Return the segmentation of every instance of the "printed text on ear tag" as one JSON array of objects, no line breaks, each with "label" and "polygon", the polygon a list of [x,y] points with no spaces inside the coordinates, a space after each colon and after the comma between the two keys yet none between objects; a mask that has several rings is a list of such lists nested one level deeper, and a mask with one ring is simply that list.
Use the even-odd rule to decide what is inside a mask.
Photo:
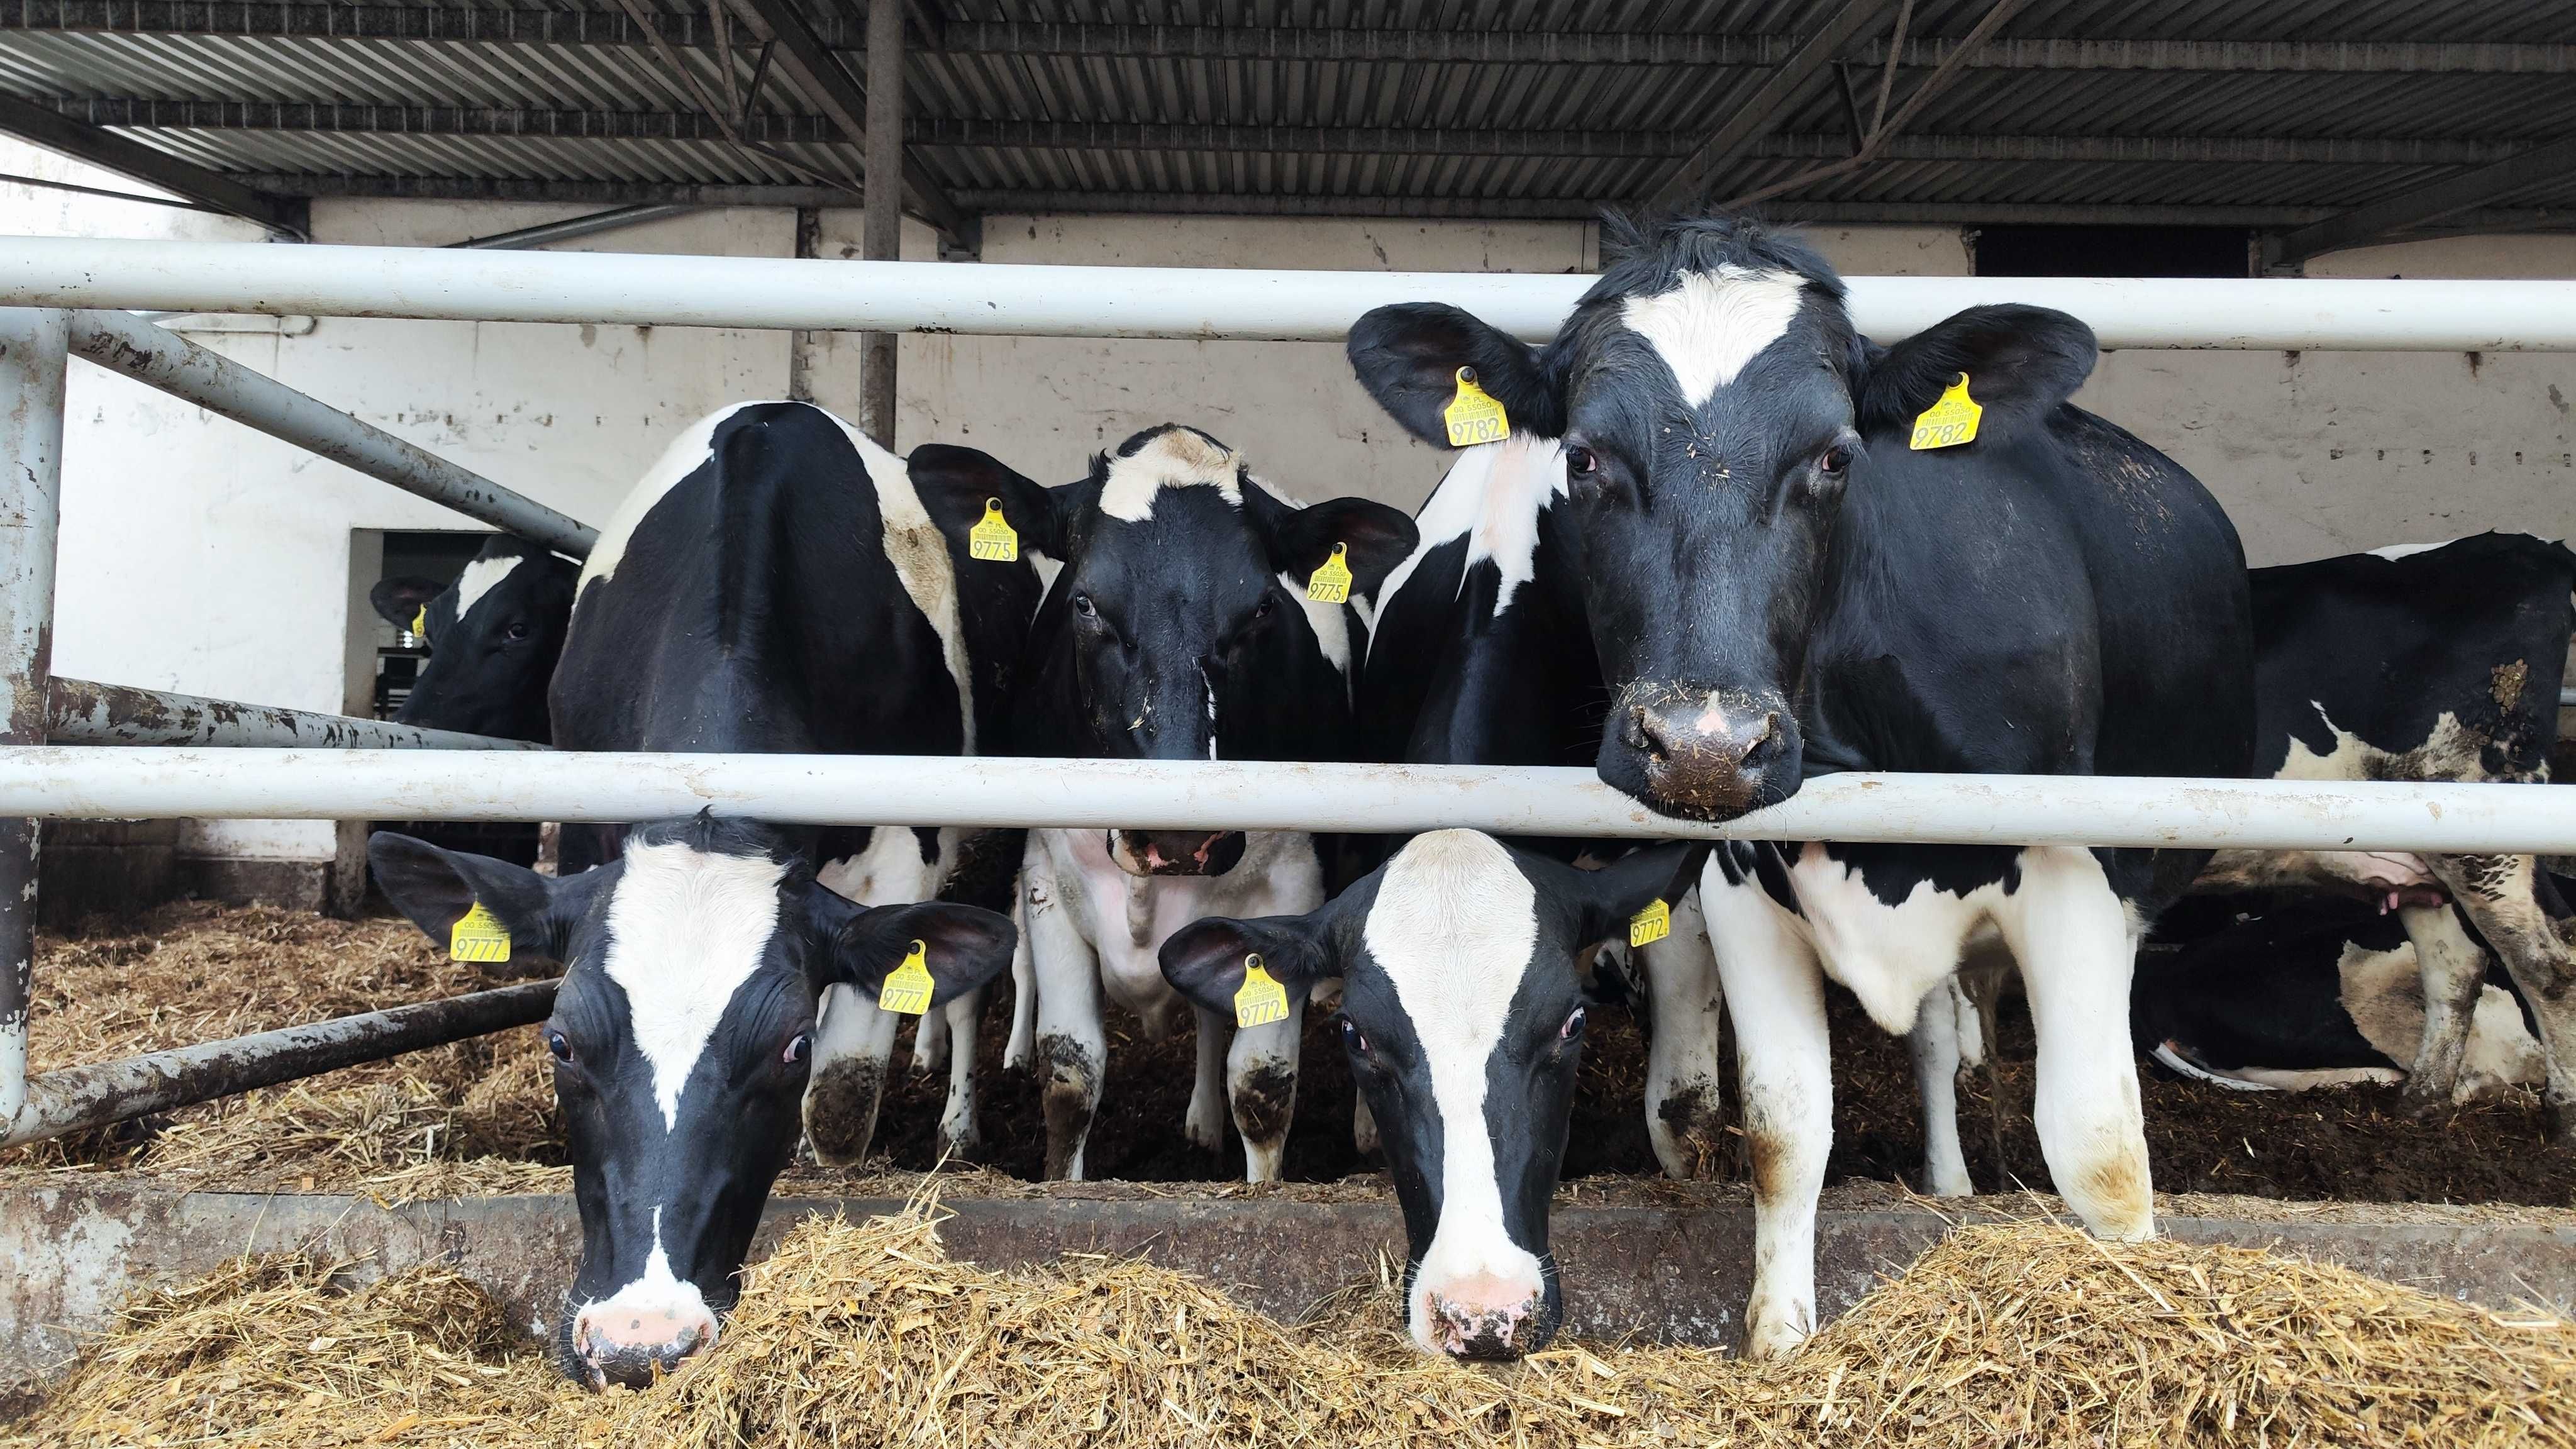
[{"label": "printed text on ear tag", "polygon": [[904,962],[883,980],[877,1004],[881,1010],[901,1014],[922,1015],[927,1013],[934,995],[935,983],[926,965],[926,946],[922,940],[913,940]]},{"label": "printed text on ear tag", "polygon": [[426,641],[427,637],[426,620],[426,608],[424,604],[416,614],[414,619],[408,627],[408,632],[418,639]]},{"label": "printed text on ear tag", "polygon": [[450,955],[456,961],[474,963],[506,963],[511,957],[511,939],[508,929],[478,901],[451,928]]},{"label": "printed text on ear tag", "polygon": [[1480,388],[1474,368],[1462,367],[1456,371],[1456,395],[1444,411],[1448,441],[1452,447],[1464,447],[1505,440],[1510,436],[1510,426],[1503,404]]},{"label": "printed text on ear tag", "polygon": [[982,561],[1013,562],[1019,558],[1018,535],[1005,519],[998,498],[989,498],[983,519],[971,528],[969,536],[971,558]]},{"label": "printed text on ear tag", "polygon": [[1929,450],[1962,445],[1973,441],[1977,435],[1983,408],[1969,396],[1969,376],[1962,372],[1936,402],[1916,419],[1909,442],[1910,450]]},{"label": "printed text on ear tag", "polygon": [[1634,915],[1629,923],[1628,940],[1631,947],[1639,947],[1665,938],[1670,933],[1670,915],[1668,903],[1659,898]]},{"label": "printed text on ear tag", "polygon": [[1251,953],[1246,956],[1244,981],[1234,997],[1237,1027],[1247,1028],[1284,1022],[1290,1013],[1285,987],[1269,975],[1259,953]]},{"label": "printed text on ear tag", "polygon": [[1339,604],[1347,602],[1353,577],[1346,560],[1346,543],[1336,542],[1328,559],[1311,575],[1306,588],[1306,596],[1309,601],[1328,604]]}]

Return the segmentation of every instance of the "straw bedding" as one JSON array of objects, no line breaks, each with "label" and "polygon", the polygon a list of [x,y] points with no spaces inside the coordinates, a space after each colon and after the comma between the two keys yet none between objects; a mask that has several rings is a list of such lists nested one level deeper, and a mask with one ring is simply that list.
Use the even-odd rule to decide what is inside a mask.
[{"label": "straw bedding", "polygon": [[1385,1285],[1354,1287],[1308,1324],[1289,1328],[1242,1310],[1204,1282],[1137,1262],[1078,1259],[1004,1275],[946,1258],[929,1203],[892,1217],[807,1222],[752,1274],[745,1301],[712,1351],[654,1390],[593,1396],[563,1385],[472,1285],[432,1267],[351,1290],[336,1265],[300,1258],[256,1260],[130,1305],[50,1401],[0,1443],[57,1446],[206,1443],[622,1446],[847,1445],[1681,1445],[2576,1445],[2576,1328],[2541,1314],[2499,1315],[2328,1267],[2243,1249],[2103,1244],[2047,1222],[1961,1228],[1782,1364],[1752,1364],[1699,1350],[1565,1345],[1512,1368],[1477,1368],[1421,1359],[1402,1338]]}]

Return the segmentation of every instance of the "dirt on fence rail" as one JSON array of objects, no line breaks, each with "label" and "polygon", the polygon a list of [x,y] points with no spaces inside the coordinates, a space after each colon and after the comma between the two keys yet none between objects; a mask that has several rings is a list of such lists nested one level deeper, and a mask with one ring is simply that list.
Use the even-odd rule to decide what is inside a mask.
[{"label": "dirt on fence rail", "polygon": [[[547,1058],[532,1029],[520,1029],[0,1155],[0,1168],[138,1169],[210,1186],[374,1191],[408,1197],[560,1187],[563,1179]],[[36,967],[30,1065],[39,1071],[467,991],[495,983],[489,968],[452,963],[401,919],[329,920],[298,912],[181,903],[131,925],[43,938]],[[2576,1153],[2551,1146],[2536,1097],[2413,1118],[2390,1087],[2298,1094],[2232,1092],[2141,1070],[2155,1183],[2161,1191],[2237,1193],[2288,1199],[2576,1205]],[[1188,1036],[1148,1043],[1128,1018],[1113,1016],[1108,1084],[1087,1155],[1095,1176],[1143,1181],[1223,1181],[1241,1173],[1239,1146],[1222,1160],[1191,1148],[1179,1132],[1194,1056]],[[1913,1180],[1920,1172],[1921,1142],[1909,1054],[1835,993],[1835,1137],[1828,1180]],[[1566,1161],[1574,1178],[1655,1174],[1642,1116],[1643,1041],[1626,1012],[1596,1011]],[[1320,1183],[1370,1171],[1350,1141],[1353,1088],[1328,1016],[1310,1014],[1287,1168],[1292,1179]],[[2032,1042],[2027,1018],[2008,1007],[2002,1037],[2004,1173],[1995,1164],[1983,1078],[1963,1080],[1960,1113],[1969,1168],[1980,1188],[2050,1185],[2030,1124]],[[1010,1011],[1007,982],[993,994],[980,1040],[987,1165],[1005,1177],[1036,1178],[1044,1145],[1034,1079],[998,1065]],[[928,1169],[946,1076],[899,1069],[880,1122],[887,1166]],[[801,1170],[794,1186],[828,1191],[845,1178]]]}]

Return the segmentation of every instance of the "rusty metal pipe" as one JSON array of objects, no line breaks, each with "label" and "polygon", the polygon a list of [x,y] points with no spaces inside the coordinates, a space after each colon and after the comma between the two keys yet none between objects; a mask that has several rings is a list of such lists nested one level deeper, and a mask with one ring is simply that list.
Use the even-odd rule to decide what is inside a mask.
[{"label": "rusty metal pipe", "polygon": [[598,533],[563,514],[134,315],[117,311],[85,311],[73,315],[70,348],[86,359],[413,494],[576,558],[586,557]]},{"label": "rusty metal pipe", "polygon": [[[62,311],[0,310],[0,672],[7,674],[8,708],[0,727],[0,744],[40,745],[45,737],[64,413],[68,315]],[[0,1125],[17,1116],[26,1097],[25,1063],[37,886],[37,826],[31,818],[0,818]]]},{"label": "rusty metal pipe", "polygon": [[544,980],[248,1035],[110,1062],[49,1072],[29,1082],[25,1102],[0,1137],[0,1147],[58,1136],[540,1021],[550,1012],[558,980]]},{"label": "rusty metal pipe", "polygon": [[56,677],[48,685],[47,734],[53,743],[88,745],[469,750],[542,750],[548,747],[533,742],[411,726],[395,722],[290,709]]}]

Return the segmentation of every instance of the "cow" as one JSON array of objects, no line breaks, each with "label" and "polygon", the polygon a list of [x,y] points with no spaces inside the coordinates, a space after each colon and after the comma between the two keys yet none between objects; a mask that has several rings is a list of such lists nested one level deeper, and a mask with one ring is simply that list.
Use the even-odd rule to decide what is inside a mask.
[{"label": "cow", "polygon": [[[2097,357],[2090,330],[2064,313],[2014,305],[1971,308],[1884,349],[1857,334],[1834,271],[1807,246],[1748,219],[1687,216],[1604,223],[1605,270],[1544,349],[1443,304],[1376,308],[1351,331],[1348,353],[1363,386],[1416,437],[1442,443],[1450,416],[1480,398],[1566,450],[1569,515],[1582,542],[1585,612],[1612,704],[1594,766],[1603,780],[1657,810],[1692,820],[1727,821],[1793,796],[1807,774],[1843,770],[2243,776],[2253,757],[2252,655],[2244,557],[2233,527],[2199,482],[2132,435],[2068,402]],[[2189,885],[2207,851],[1847,844],[1727,842],[1702,874],[1701,895],[1735,1032],[1757,1216],[1748,1351],[1783,1354],[1813,1330],[1815,1212],[1832,1131],[1824,977],[1840,980],[1884,1030],[1906,1033],[1972,945],[2008,948],[2027,986],[2039,1037],[2037,1129],[2056,1183],[2088,1229],[2121,1240],[2153,1234],[2152,1195],[2126,1008],[2136,944],[2157,911]]]},{"label": "cow", "polygon": [[[2140,969],[2132,998],[2132,1033],[2139,1049],[2180,1076],[2238,1090],[2298,1090],[2406,1081],[2424,1032],[2425,996],[2412,930],[2397,915],[2364,903],[2314,893],[2265,899],[2257,912]],[[2468,1039],[2446,1105],[2468,1104],[2542,1086],[2547,1070],[2533,1015],[2509,971],[2490,965],[2468,1014]],[[2558,920],[2553,934],[2576,935],[2576,920]]]},{"label": "cow", "polygon": [[1404,1312],[1411,1339],[1424,1351],[1480,1360],[1517,1357],[1546,1346],[1564,1315],[1558,1275],[1549,1247],[1548,1218],[1566,1140],[1587,1016],[1575,953],[1624,929],[1636,912],[1688,885],[1690,846],[1654,845],[1596,870],[1581,870],[1469,829],[1422,833],[1319,910],[1260,919],[1207,918],[1173,933],[1158,953],[1162,975],[1205,1013],[1229,1013],[1254,963],[1296,997],[1324,979],[1341,978],[1341,1037],[1357,1088],[1376,1120],[1408,1235]]},{"label": "cow", "polygon": [[[1461,450],[1415,517],[1419,542],[1381,588],[1356,693],[1359,727],[1369,758],[1402,764],[1583,765],[1597,755],[1605,697],[1582,607],[1578,544],[1562,506],[1567,490],[1563,451],[1554,440],[1526,432]],[[1636,949],[1649,1028],[1644,1107],[1650,1143],[1663,1170],[1676,1179],[1709,1176],[1725,1158],[1721,1046],[1722,993],[1696,899],[1670,901],[1670,934]],[[1511,843],[1569,861],[1600,844],[1570,840],[1517,840]]]},{"label": "cow", "polygon": [[[918,1008],[947,1012],[967,1043],[983,985],[1011,963],[1017,935],[1007,917],[968,905],[924,901],[963,851],[954,831],[800,829],[701,818],[624,829],[607,865],[558,880],[386,834],[370,852],[388,895],[434,939],[446,941],[477,905],[500,924],[509,946],[562,961],[566,977],[544,1031],[567,1124],[584,1245],[556,1338],[568,1368],[587,1382],[641,1382],[711,1343],[771,1182],[794,1149],[800,1114],[813,1140],[864,1148],[880,1078],[849,1070],[893,1021],[875,1002],[890,972],[902,972]],[[962,753],[999,728],[1011,655],[1037,590],[1030,563],[969,560],[966,520],[1018,476],[971,449],[923,448],[900,460],[827,413],[795,402],[726,408],[683,433],[616,512],[584,567],[568,641],[550,690],[555,742],[578,750]],[[971,1081],[953,1081],[947,1133],[972,1129]]]},{"label": "cow", "polygon": [[[1259,481],[1243,457],[1197,429],[1167,424],[1140,432],[1094,458],[1086,479],[1054,488],[1012,487],[999,494],[1007,522],[1060,566],[1027,637],[1012,748],[1019,754],[1076,758],[1305,760],[1349,758],[1354,747],[1349,672],[1364,631],[1359,611],[1415,540],[1402,512],[1356,497],[1301,507]],[[1106,1066],[1103,997],[1127,1008],[1156,1039],[1173,1030],[1186,1004],[1164,982],[1154,952],[1172,932],[1201,916],[1294,914],[1322,904],[1324,871],[1314,838],[1294,831],[1043,830],[1029,832],[1021,901],[1035,981],[1034,1068],[1042,1075],[1048,1178],[1080,1178]],[[1184,1131],[1199,1148],[1221,1151],[1228,1114],[1243,1139],[1249,1180],[1277,1179],[1294,1101],[1302,997],[1278,1020],[1233,1031],[1223,1013],[1197,1012],[1197,1071]],[[1334,562],[1348,574],[1346,602],[1310,599],[1312,576]]]},{"label": "cow", "polygon": [[577,567],[537,544],[506,534],[493,534],[450,584],[415,576],[388,577],[371,588],[371,603],[388,622],[419,637],[430,650],[395,721],[417,726],[546,743],[552,740],[546,689],[562,650],[572,610]]},{"label": "cow", "polygon": [[[2406,545],[2253,571],[2251,589],[2257,659],[2258,773],[2300,780],[2545,781],[2557,729],[2559,690],[2570,638],[2576,555],[2559,543],[2519,534],[2488,533],[2435,545]],[[2558,1140],[2576,1143],[2576,964],[2542,904],[2546,884],[2530,856],[2227,850],[2212,859],[2201,885],[2217,891],[2323,884],[2383,902],[2401,918],[2421,972],[2425,1028],[2405,1077],[2408,1097],[2437,1110],[2452,1100],[2486,975],[2485,958],[2465,926],[2492,947],[2533,1012],[2549,1064],[2545,1094]]]}]

